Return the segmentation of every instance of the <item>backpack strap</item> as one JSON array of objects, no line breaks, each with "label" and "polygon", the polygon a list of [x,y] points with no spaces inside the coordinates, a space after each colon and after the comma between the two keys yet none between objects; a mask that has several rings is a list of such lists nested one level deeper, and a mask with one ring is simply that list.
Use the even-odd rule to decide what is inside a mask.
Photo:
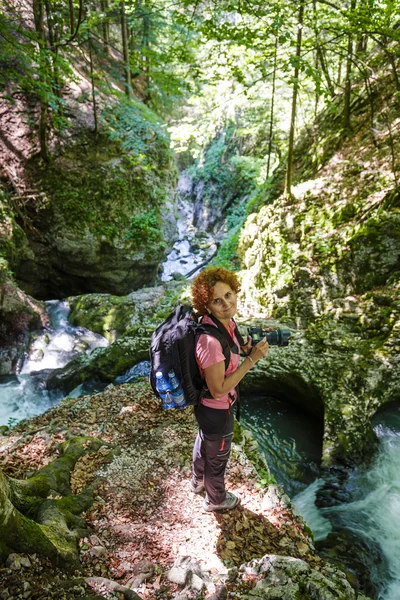
[{"label": "backpack strap", "polygon": [[[218,330],[224,337],[227,341],[231,350],[237,347],[231,336],[228,331],[220,321],[212,315],[208,315],[210,319],[214,322]],[[234,333],[239,343],[239,347],[245,345],[245,342],[243,338],[238,329],[236,322],[232,319],[235,325]],[[238,350],[240,351],[240,347]]]},{"label": "backpack strap", "polygon": [[[230,361],[231,352],[237,354],[241,353],[239,348],[228,331],[220,321],[211,315],[207,315],[216,325],[204,324],[199,325],[197,330],[199,334],[206,333],[216,338],[220,342],[225,359],[225,372],[228,369]],[[240,419],[240,395],[239,386],[236,386],[236,417],[239,422]],[[235,328],[234,333],[238,341],[240,346],[245,345],[245,342],[239,331],[235,322]],[[200,399],[203,397],[205,392],[209,391],[205,383]]]},{"label": "backpack strap", "polygon": [[231,343],[230,345],[229,341],[226,336],[221,333],[217,328],[212,325],[208,324],[202,324],[198,326],[196,338],[198,339],[198,336],[204,333],[211,336],[215,338],[220,342],[224,356],[225,360],[225,371],[228,369],[230,361],[231,349],[231,345],[237,348],[228,332],[226,333],[230,339]]}]

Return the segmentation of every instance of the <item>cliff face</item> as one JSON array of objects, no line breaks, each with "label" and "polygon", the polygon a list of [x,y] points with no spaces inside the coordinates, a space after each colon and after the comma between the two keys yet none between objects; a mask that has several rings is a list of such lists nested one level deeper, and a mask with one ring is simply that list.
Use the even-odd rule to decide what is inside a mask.
[{"label": "cliff face", "polygon": [[[36,157],[28,159],[20,167],[19,176],[8,199],[11,228],[1,231],[1,249],[22,288],[37,298],[59,297],[86,292],[111,292],[115,294],[124,294],[154,281],[158,266],[175,233],[172,213],[176,175],[168,141],[156,116],[137,100],[129,104],[116,102],[105,110],[101,133],[96,135],[86,126],[75,131],[71,139],[55,152],[51,163],[45,164]],[[11,245],[17,228],[25,251],[12,252]],[[123,119],[136,119],[136,128],[123,132]],[[161,213],[166,216],[164,222]]]},{"label": "cliff face", "polygon": [[238,249],[242,271],[245,313],[257,311],[289,324],[302,331],[303,342],[299,343],[294,338],[290,348],[270,357],[261,374],[252,374],[256,381],[265,376],[275,387],[291,382],[288,389],[297,394],[299,380],[324,406],[324,459],[327,464],[337,461],[349,462],[362,460],[374,448],[370,419],[379,406],[400,397],[399,365],[400,335],[400,211],[397,162],[399,139],[387,124],[396,120],[396,106],[392,100],[393,86],[384,72],[375,82],[377,101],[374,130],[366,107],[353,117],[353,133],[346,136],[337,133],[337,122],[330,114],[321,115],[316,133],[305,135],[297,150],[297,180],[291,197],[259,193],[260,208],[249,216],[241,233]]}]

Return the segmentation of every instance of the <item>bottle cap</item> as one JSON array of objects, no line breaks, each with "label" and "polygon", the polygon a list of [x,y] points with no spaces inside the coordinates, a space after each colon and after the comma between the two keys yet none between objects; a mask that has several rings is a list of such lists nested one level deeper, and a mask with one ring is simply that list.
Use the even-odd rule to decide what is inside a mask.
[{"label": "bottle cap", "polygon": [[157,371],[156,373],[156,377],[158,378],[163,376],[163,373],[161,371]]}]

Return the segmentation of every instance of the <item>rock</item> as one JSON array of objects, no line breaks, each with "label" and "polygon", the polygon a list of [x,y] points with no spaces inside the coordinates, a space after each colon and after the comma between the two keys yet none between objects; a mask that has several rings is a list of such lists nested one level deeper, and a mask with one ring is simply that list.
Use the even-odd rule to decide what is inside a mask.
[{"label": "rock", "polygon": [[29,568],[33,565],[32,564],[29,558],[24,556],[21,556],[20,559],[20,563],[22,567],[27,568]]},{"label": "rock", "polygon": [[379,544],[371,539],[363,536],[362,532],[357,533],[341,528],[335,528],[335,531],[331,533],[322,541],[316,542],[316,547],[319,555],[330,563],[338,566],[346,575],[349,580],[355,579],[355,587],[362,590],[372,597],[376,597],[379,591],[376,580],[382,581],[386,581],[390,578],[389,569],[386,558]]},{"label": "rock", "polygon": [[202,572],[200,567],[198,563],[189,556],[185,556],[183,557],[178,557],[175,561],[173,566],[170,570],[168,574],[168,579],[172,582],[181,585],[190,585],[191,580],[193,575],[195,575],[199,578],[201,578]]},{"label": "rock", "polygon": [[254,588],[248,593],[252,599],[267,600],[296,600],[300,597],[318,600],[335,600],[339,597],[343,600],[355,600],[355,593],[346,579],[344,573],[332,567],[326,569],[324,574],[311,568],[305,561],[287,556],[267,555],[260,559],[256,559],[240,567],[240,572],[256,575],[259,580]]},{"label": "rock", "polygon": [[5,270],[4,264],[0,258],[0,294],[1,298],[0,315],[0,376],[16,372],[19,364],[23,359],[29,343],[29,333],[42,327],[48,323],[48,317],[44,305],[22,291],[11,279]]},{"label": "rock", "polygon": [[190,592],[187,590],[184,590],[177,592],[173,595],[173,599],[176,600],[189,600],[189,599],[191,596]]},{"label": "rock", "polygon": [[131,569],[132,574],[134,575],[127,583],[128,586],[133,589],[139,587],[146,581],[151,578],[154,574],[156,566],[149,561],[140,561],[137,563],[135,563]]},{"label": "rock", "polygon": [[205,583],[202,578],[197,575],[193,573],[192,572],[190,583],[189,585],[192,590],[198,592],[198,593],[202,592],[205,587]]},{"label": "rock", "polygon": [[227,588],[223,585],[217,585],[216,588],[215,592],[207,599],[209,600],[226,600],[228,596]]},{"label": "rock", "polygon": [[89,584],[92,584],[103,587],[107,592],[121,594],[127,600],[143,600],[134,591],[109,579],[102,577],[89,577],[84,580]]},{"label": "rock", "polygon": [[0,592],[0,600],[8,600],[10,598],[10,594],[8,588],[7,588]]},{"label": "rock", "polygon": [[92,535],[89,537],[89,541],[92,546],[101,546],[101,542],[97,535]]},{"label": "rock", "polygon": [[89,355],[81,355],[76,357],[64,367],[51,372],[47,380],[47,390],[60,389],[66,394],[82,383],[95,379],[105,382],[112,382],[119,375],[137,363],[147,360],[149,344],[153,328],[135,327],[113,344],[105,348],[97,348]]},{"label": "rock", "polygon": [[135,563],[132,570],[133,574],[138,575],[143,575],[147,578],[149,578],[154,575],[155,570],[157,566],[153,563],[149,561],[145,560]]},{"label": "rock", "polygon": [[107,553],[107,549],[103,546],[94,546],[89,549],[89,554],[97,558],[101,558],[103,556]]},{"label": "rock", "polygon": [[5,563],[7,567],[11,569],[16,571],[21,569],[22,566],[21,561],[21,556],[17,554],[13,553],[7,557],[7,558]]},{"label": "rock", "polygon": [[[132,290],[152,283],[156,278],[158,266],[176,237],[175,200],[174,190],[177,178],[176,168],[167,137],[158,117],[137,99],[132,101],[128,110],[135,121],[151,131],[151,142],[142,139],[136,128],[121,132],[122,138],[110,140],[104,131],[101,142],[88,130],[81,128],[75,132],[72,144],[63,144],[49,165],[37,164],[34,158],[30,165],[33,185],[43,190],[44,203],[34,226],[26,229],[24,239],[27,250],[23,257],[15,256],[11,266],[22,288],[36,298],[61,298],[74,294],[111,292],[117,295],[127,294]],[[107,111],[110,118],[120,120],[121,105],[117,102]],[[140,147],[140,161],[135,149]],[[118,210],[114,207],[118,197]]]}]

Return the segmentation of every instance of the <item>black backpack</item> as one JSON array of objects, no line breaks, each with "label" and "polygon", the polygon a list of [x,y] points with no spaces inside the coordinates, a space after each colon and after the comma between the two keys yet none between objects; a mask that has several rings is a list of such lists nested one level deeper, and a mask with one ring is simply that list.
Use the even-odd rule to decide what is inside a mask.
[{"label": "black backpack", "polygon": [[[240,352],[227,330],[217,319],[211,318],[216,325],[202,324],[194,314],[192,306],[184,305],[179,305],[155,331],[152,335],[150,349],[150,358],[151,362],[150,381],[153,390],[157,397],[161,397],[156,388],[156,372],[161,370],[165,377],[170,370],[174,371],[181,383],[188,405],[197,405],[205,394],[210,394],[200,372],[195,355],[195,350],[198,337],[202,332],[213,336],[220,342],[225,359],[225,371],[229,365],[231,352]],[[240,345],[245,344],[236,326],[235,333]]]}]

